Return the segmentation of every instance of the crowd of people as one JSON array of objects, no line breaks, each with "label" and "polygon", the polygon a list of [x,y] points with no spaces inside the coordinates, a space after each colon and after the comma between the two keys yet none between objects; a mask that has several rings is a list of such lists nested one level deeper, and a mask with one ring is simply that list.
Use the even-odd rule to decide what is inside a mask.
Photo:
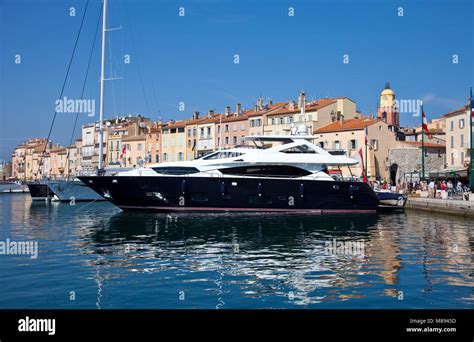
[{"label": "crowd of people", "polygon": [[437,180],[431,179],[427,181],[421,181],[405,182],[399,181],[396,186],[391,186],[390,183],[384,180],[380,181],[371,181],[370,184],[374,191],[386,190],[390,190],[398,192],[404,189],[409,194],[415,193],[418,191],[427,191],[429,197],[435,198],[441,196],[443,192],[446,192],[449,197],[451,197],[457,194],[461,195],[470,191],[470,188],[459,180],[454,182],[450,180]]}]

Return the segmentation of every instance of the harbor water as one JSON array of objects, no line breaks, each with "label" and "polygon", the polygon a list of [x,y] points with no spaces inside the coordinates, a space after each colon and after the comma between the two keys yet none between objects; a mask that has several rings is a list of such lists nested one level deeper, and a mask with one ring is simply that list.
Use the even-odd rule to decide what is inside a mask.
[{"label": "harbor water", "polygon": [[[438,215],[408,210],[404,213],[351,215],[217,214],[168,214],[123,212],[107,202],[83,203],[58,203],[32,202],[28,194],[0,194],[0,241],[3,247],[0,251],[0,308],[89,308],[112,309],[118,308],[183,309],[193,308],[214,309],[290,308],[333,309],[422,309],[457,308],[472,309],[474,305],[474,286],[472,261],[474,242],[472,221],[459,217]],[[20,254],[11,247],[20,242],[37,242],[37,255]]]}]

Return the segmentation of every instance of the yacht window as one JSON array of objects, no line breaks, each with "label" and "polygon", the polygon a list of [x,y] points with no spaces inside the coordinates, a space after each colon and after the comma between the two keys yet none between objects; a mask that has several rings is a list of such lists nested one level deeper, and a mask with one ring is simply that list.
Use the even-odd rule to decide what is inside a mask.
[{"label": "yacht window", "polygon": [[227,158],[231,158],[238,157],[244,154],[244,153],[228,151],[218,151],[220,152],[215,152],[205,156],[205,157],[202,158],[205,160],[220,159]]},{"label": "yacht window", "polygon": [[155,167],[151,169],[160,174],[178,175],[182,175],[196,173],[200,172],[197,168],[191,167]]},{"label": "yacht window", "polygon": [[296,146],[280,151],[283,153],[316,153],[316,151],[310,147],[306,145],[298,145],[300,146]]},{"label": "yacht window", "polygon": [[236,175],[254,176],[269,177],[283,177],[287,178],[296,177],[300,177],[305,176],[311,174],[309,171],[296,167],[288,165],[264,165],[260,166],[250,166],[236,167],[221,169],[220,170],[223,174]]}]

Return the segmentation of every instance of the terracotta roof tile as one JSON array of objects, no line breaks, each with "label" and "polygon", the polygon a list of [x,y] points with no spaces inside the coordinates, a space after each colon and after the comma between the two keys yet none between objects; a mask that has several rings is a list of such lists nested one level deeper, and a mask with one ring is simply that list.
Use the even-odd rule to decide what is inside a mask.
[{"label": "terracotta roof tile", "polygon": [[[309,102],[306,103],[305,110],[307,112],[313,112],[318,110],[329,105],[337,102],[337,99],[333,99],[329,98],[330,99],[320,99],[315,101]],[[295,104],[293,109],[290,109],[290,106],[288,102],[286,105],[273,112],[269,113],[268,116],[287,114],[299,113],[301,111],[298,108],[297,104]]]},{"label": "terracotta roof tile", "polygon": [[349,119],[345,120],[342,124],[338,121],[336,121],[328,125],[322,127],[314,131],[315,134],[328,133],[342,131],[362,130],[366,127],[381,121],[380,119],[371,119],[365,118],[367,119]]}]

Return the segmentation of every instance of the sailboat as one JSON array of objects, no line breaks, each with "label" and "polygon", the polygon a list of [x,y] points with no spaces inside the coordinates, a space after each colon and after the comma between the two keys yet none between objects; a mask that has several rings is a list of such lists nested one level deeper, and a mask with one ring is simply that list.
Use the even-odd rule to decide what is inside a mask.
[{"label": "sailboat", "polygon": [[[45,181],[49,188],[53,191],[60,201],[106,201],[103,197],[86,185],[80,180],[80,179],[76,178],[72,180],[65,180]],[[106,38],[107,0],[103,0],[102,19],[102,33],[101,56],[100,94],[99,115],[99,145],[98,174],[105,173],[103,162],[104,162],[103,144],[104,132],[103,122],[104,110],[104,92],[105,70],[105,58]]]}]

